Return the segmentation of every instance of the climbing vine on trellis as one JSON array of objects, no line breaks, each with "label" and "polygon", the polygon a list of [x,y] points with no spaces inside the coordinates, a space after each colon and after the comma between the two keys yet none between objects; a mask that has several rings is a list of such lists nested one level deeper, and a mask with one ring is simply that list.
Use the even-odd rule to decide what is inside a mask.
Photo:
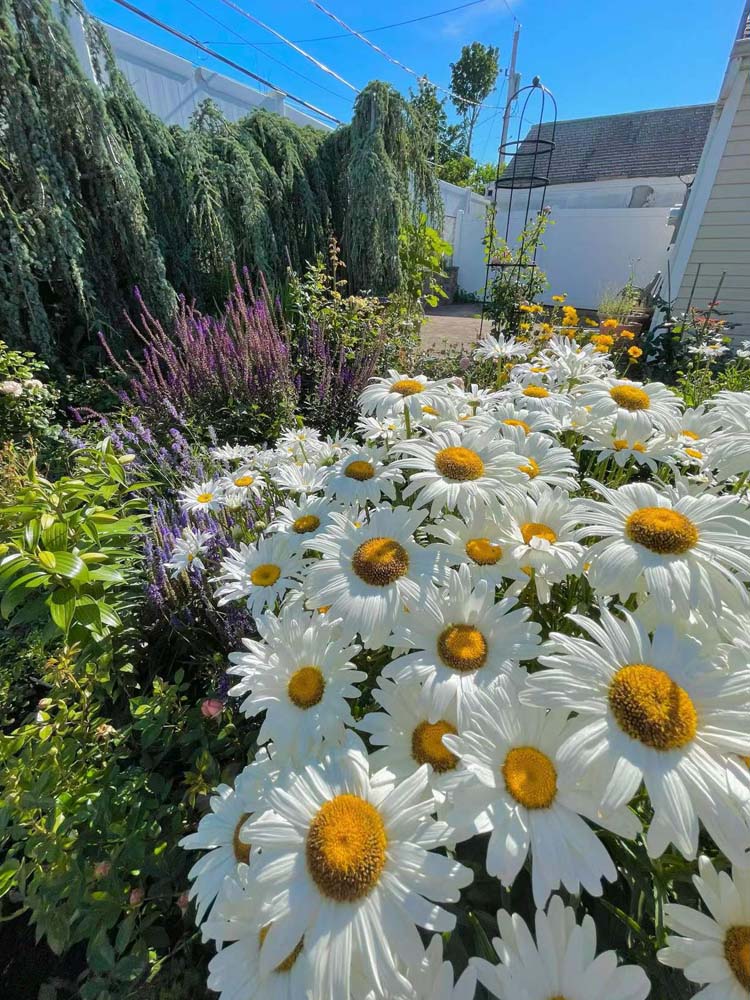
[{"label": "climbing vine on trellis", "polygon": [[[358,96],[352,123],[328,134],[261,110],[232,123],[208,100],[195,113],[188,128],[165,125],[141,103],[117,67],[102,26],[87,17],[85,25],[97,81],[91,82],[80,68],[64,23],[53,13],[49,0],[0,0],[0,320],[6,341],[74,365],[96,355],[99,328],[116,337],[125,330],[121,312],[132,304],[136,285],[156,316],[168,319],[180,291],[208,310],[229,292],[232,262],[264,272],[270,284],[281,284],[289,264],[296,270],[325,250],[331,232],[341,241],[351,290],[389,293],[399,286],[398,232],[423,207],[439,215],[437,184],[403,98],[387,84],[373,82]],[[64,17],[73,13],[68,0],[62,0]]]}]

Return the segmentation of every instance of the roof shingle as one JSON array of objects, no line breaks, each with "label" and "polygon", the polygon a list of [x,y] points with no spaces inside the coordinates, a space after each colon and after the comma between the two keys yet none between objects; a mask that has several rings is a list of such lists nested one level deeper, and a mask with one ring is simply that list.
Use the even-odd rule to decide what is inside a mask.
[{"label": "roof shingle", "polygon": [[[695,173],[714,108],[713,104],[698,105],[578,119],[558,122],[555,134],[555,145],[549,169],[549,184],[573,183],[615,178],[673,176]],[[523,152],[538,134],[544,140],[552,137],[552,123],[546,122],[531,128],[520,147]],[[533,156],[519,156],[515,169],[518,178],[531,174]],[[535,173],[543,173],[548,161],[544,155],[537,160]],[[506,184],[515,166],[512,159],[505,170]]]}]

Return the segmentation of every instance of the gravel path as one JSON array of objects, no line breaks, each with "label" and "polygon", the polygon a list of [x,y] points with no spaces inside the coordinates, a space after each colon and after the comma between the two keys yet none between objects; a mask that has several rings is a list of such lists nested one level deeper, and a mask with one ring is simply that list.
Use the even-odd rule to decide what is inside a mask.
[{"label": "gravel path", "polygon": [[[481,303],[462,303],[442,305],[433,310],[429,310],[428,316],[422,328],[421,335],[422,342],[425,347],[452,348],[462,345],[469,345],[475,342],[479,336]],[[485,321],[483,332],[489,332],[489,324]]]}]

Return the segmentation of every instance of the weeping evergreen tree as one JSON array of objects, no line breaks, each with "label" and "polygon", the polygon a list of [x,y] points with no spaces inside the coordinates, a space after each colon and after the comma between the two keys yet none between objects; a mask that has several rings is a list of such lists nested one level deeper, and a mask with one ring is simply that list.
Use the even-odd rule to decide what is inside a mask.
[{"label": "weeping evergreen tree", "polygon": [[88,80],[79,66],[65,26],[53,15],[49,0],[0,0],[0,321],[5,341],[72,364],[82,361],[99,328],[114,333],[128,329],[121,319],[137,285],[155,317],[168,323],[179,291],[205,310],[224,300],[232,284],[232,263],[264,273],[269,284],[282,284],[289,264],[297,271],[325,250],[331,233],[342,243],[351,291],[393,292],[399,285],[398,232],[409,216],[425,208],[439,214],[437,184],[405,100],[389,85],[373,82],[359,95],[352,124],[329,134],[260,110],[232,124],[210,100],[197,109],[187,129],[166,125],[146,109],[118,69],[103,27],[91,19],[84,19],[96,80]]},{"label": "weeping evergreen tree", "polygon": [[52,13],[49,3],[36,0],[0,0],[0,164],[2,175],[0,198],[0,326],[9,342],[32,348],[47,356],[76,354],[92,339],[97,326],[117,323],[136,283],[158,312],[170,311],[175,295],[166,278],[163,256],[148,224],[145,200],[136,166],[108,115],[102,94],[84,78],[65,28]]}]

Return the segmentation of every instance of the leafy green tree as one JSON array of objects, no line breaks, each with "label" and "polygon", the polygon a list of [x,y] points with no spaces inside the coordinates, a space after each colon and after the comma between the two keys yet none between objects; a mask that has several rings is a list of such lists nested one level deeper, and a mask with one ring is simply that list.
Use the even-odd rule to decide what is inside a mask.
[{"label": "leafy green tree", "polygon": [[486,46],[476,41],[464,47],[457,62],[451,64],[451,79],[452,101],[463,121],[465,128],[465,153],[470,156],[473,133],[481,108],[478,106],[487,98],[494,88],[499,72],[499,48],[492,46]]}]

